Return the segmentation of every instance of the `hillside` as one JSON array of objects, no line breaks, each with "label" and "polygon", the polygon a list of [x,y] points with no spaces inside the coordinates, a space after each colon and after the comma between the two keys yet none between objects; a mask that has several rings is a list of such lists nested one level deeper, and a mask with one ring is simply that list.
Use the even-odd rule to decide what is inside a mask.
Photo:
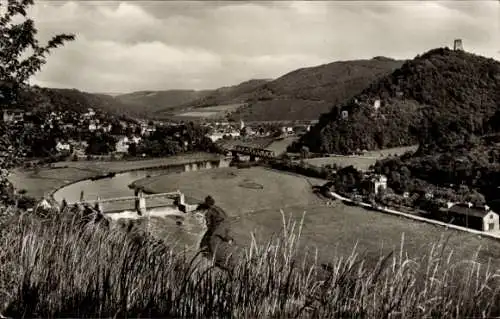
[{"label": "hillside", "polygon": [[113,98],[135,110],[140,110],[147,113],[151,113],[159,111],[165,111],[173,107],[186,104],[187,103],[201,98],[213,91],[207,90],[200,91],[190,90],[166,90],[164,91],[141,91],[125,94],[117,95]]},{"label": "hillside", "polygon": [[256,90],[269,81],[264,79],[254,79],[232,86],[224,87],[208,92],[203,96],[197,99],[178,104],[175,109],[163,108],[158,110],[159,113],[169,113],[178,109],[186,110],[187,109],[200,108],[219,105],[236,104],[244,103],[253,93]]},{"label": "hillside", "polygon": [[[500,130],[500,122],[494,120],[500,116],[498,112],[500,104],[500,62],[466,52],[442,48],[432,50],[405,63],[391,74],[374,82],[346,103],[342,103],[321,117],[318,124],[296,144],[291,146],[291,150],[297,150],[303,145],[309,146],[310,151],[332,153],[348,153],[358,149],[368,150],[410,145],[420,143],[424,145],[433,144],[451,145],[453,140],[458,142],[469,134],[482,135]],[[375,110],[374,103],[376,99],[380,100],[380,107]]]},{"label": "hillside", "polygon": [[[245,106],[241,108],[231,116],[236,120],[242,119],[251,121],[286,120],[315,120],[323,113],[328,112],[332,106],[349,98],[358,93],[373,81],[401,66],[403,62],[381,57],[369,60],[341,61],[318,66],[299,69],[286,74],[275,80],[266,82],[246,82],[244,87],[231,90],[229,95],[226,90],[218,90],[209,98],[202,99],[199,103],[191,103],[191,105],[199,107],[220,104],[231,104],[245,102]],[[253,88],[251,84],[255,84]]]}]

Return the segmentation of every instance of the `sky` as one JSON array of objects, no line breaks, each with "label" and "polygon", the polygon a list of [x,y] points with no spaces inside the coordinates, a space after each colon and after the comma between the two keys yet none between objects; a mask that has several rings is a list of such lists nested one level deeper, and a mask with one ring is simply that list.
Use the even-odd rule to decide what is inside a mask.
[{"label": "sky", "polygon": [[465,50],[500,60],[500,0],[449,1],[310,1],[306,2],[284,1],[215,1],[192,2],[172,1],[139,2],[125,1],[36,1],[29,13],[37,25],[40,40],[45,41],[57,33],[75,33],[76,40],[53,52],[43,69],[32,79],[32,83],[47,87],[74,88],[89,92],[122,93],[145,90],[190,89],[211,89],[235,84],[251,79],[276,78],[296,69],[342,60],[369,59],[375,56],[385,56],[400,59],[410,59],[433,48],[452,46],[454,38],[462,38]]}]

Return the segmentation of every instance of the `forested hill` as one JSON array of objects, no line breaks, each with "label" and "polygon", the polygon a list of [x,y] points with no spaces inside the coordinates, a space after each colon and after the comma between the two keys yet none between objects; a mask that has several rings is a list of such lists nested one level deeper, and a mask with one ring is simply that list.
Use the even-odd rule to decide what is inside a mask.
[{"label": "forested hill", "polygon": [[376,57],[372,59],[364,60],[338,61],[313,67],[308,67],[295,70],[260,86],[252,92],[248,92],[245,97],[248,107],[241,108],[238,113],[234,114],[235,119],[264,121],[269,120],[317,120],[321,114],[329,111],[331,106],[344,101],[359,93],[371,82],[390,73],[402,65],[403,61],[382,57]]},{"label": "forested hill", "polygon": [[[27,111],[44,112],[44,110],[49,111],[62,111],[67,110],[79,113],[87,112],[88,108],[92,108],[109,114],[115,116],[125,116],[129,117],[140,116],[143,112],[134,109],[129,106],[124,104],[110,96],[103,94],[93,94],[79,91],[75,89],[67,89],[45,88],[34,86],[23,86],[20,91],[17,105],[12,105],[9,103],[1,103],[3,108],[16,108],[23,109]],[[0,86],[0,92],[4,91]]]},{"label": "forested hill", "polygon": [[126,94],[120,94],[113,97],[120,102],[130,107],[131,109],[138,110],[144,113],[153,114],[156,112],[164,112],[172,108],[201,98],[212,92],[209,90],[195,91],[197,90],[166,90],[162,91],[139,91]]},{"label": "forested hill", "polygon": [[[500,131],[500,61],[461,51],[454,51],[446,48],[432,49],[424,54],[406,62],[391,74],[374,82],[352,99],[335,107],[328,113],[321,116],[318,124],[297,143],[291,146],[291,150],[296,150],[305,144],[311,151],[333,153],[348,153],[356,150],[384,148],[421,143],[434,143],[449,144],[471,134],[480,135]],[[376,110],[374,102],[380,99],[380,107]]]}]

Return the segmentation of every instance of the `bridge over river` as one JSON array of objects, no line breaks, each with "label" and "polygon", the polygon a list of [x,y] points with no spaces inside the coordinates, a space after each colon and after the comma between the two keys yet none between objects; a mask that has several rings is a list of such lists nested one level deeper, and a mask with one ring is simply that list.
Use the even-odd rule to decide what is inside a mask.
[{"label": "bridge over river", "polygon": [[231,152],[234,159],[239,159],[239,155],[246,155],[250,157],[250,161],[253,162],[259,159],[272,159],[276,157],[273,151],[265,149],[246,146],[240,145],[230,146],[225,148],[226,152]]},{"label": "bridge over river", "polygon": [[[129,196],[109,198],[102,199],[98,197],[94,200],[86,200],[82,191],[80,200],[69,204],[72,205],[82,205],[86,204],[94,207],[99,211],[105,214],[116,214],[126,211],[130,211],[131,207],[130,203],[134,202],[133,210],[137,212],[138,216],[148,215],[153,212],[161,211],[162,208],[177,208],[174,210],[168,210],[172,213],[166,214],[169,215],[183,216],[184,213],[192,211],[196,209],[197,205],[190,205],[185,202],[185,195],[179,190],[172,192],[145,195],[141,190],[135,190],[135,196]],[[128,205],[123,207],[123,209],[116,209],[116,204],[114,210],[105,210],[104,205],[112,203],[123,203]],[[149,205],[147,205],[147,201],[149,201]]]}]

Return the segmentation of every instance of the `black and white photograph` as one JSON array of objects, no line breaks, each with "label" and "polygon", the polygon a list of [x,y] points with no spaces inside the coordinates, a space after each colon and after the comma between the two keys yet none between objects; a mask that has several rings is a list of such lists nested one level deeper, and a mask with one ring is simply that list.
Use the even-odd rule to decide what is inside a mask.
[{"label": "black and white photograph", "polygon": [[0,0],[0,193],[0,318],[471,318],[500,318],[500,0],[248,1],[174,1]]}]

